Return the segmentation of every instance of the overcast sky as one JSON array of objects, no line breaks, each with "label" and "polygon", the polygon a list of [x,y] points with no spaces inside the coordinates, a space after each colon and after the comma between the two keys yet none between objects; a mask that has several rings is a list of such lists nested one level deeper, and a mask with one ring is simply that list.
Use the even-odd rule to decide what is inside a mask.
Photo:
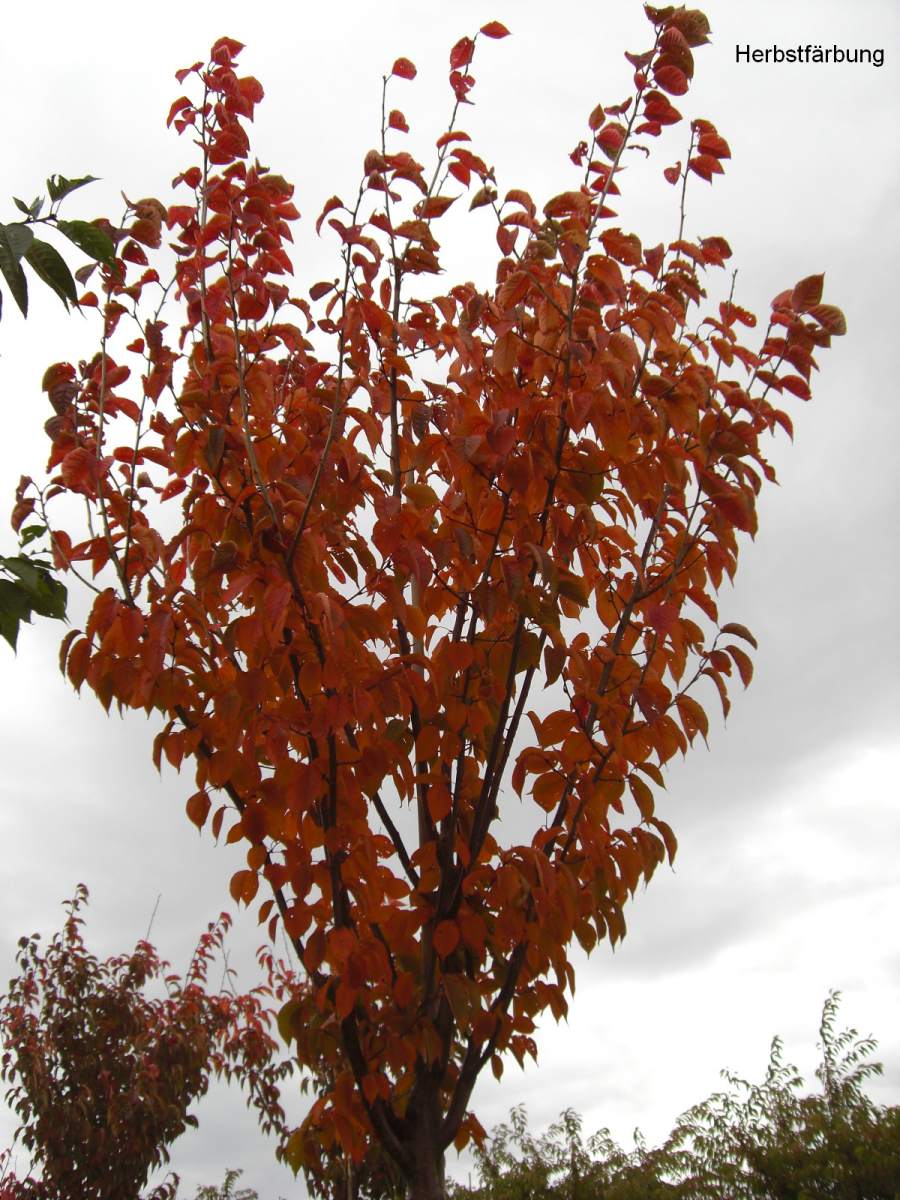
[{"label": "overcast sky", "polygon": [[[623,1140],[639,1125],[651,1141],[663,1137],[679,1112],[717,1087],[720,1067],[761,1076],[772,1036],[780,1032],[795,1063],[812,1071],[819,1013],[828,988],[843,990],[842,1020],[878,1037],[886,1075],[872,1090],[881,1102],[900,1103],[898,802],[900,708],[897,377],[900,162],[897,152],[899,10],[893,0],[737,3],[710,0],[714,44],[697,51],[697,77],[684,112],[714,120],[735,156],[714,188],[691,181],[687,234],[724,234],[735,251],[741,303],[758,310],[804,275],[826,271],[826,300],[845,309],[850,334],[822,356],[812,404],[793,403],[797,441],[773,449],[781,485],[762,498],[758,539],[747,545],[735,587],[721,597],[722,618],[743,621],[759,636],[755,681],[703,747],[670,769],[662,810],[681,841],[674,871],[662,870],[629,910],[629,935],[614,955],[604,946],[578,965],[578,987],[568,1024],[541,1027],[539,1066],[481,1081],[474,1105],[486,1127],[523,1099],[537,1127],[570,1105]],[[622,49],[643,49],[647,27],[637,0],[546,5],[524,0],[457,0],[453,3],[238,4],[45,4],[6,12],[0,62],[5,144],[0,220],[16,219],[8,196],[32,197],[49,171],[103,178],[71,200],[69,216],[118,212],[119,194],[166,197],[168,181],[188,162],[188,145],[163,128],[177,68],[199,59],[221,33],[247,42],[241,65],[267,88],[256,124],[258,157],[295,182],[304,224],[297,241],[300,285],[333,275],[334,245],[316,242],[310,226],[326,197],[354,186],[363,155],[376,139],[381,74],[399,53],[415,60],[420,76],[397,94],[423,153],[449,111],[445,53],[457,37],[494,18],[515,35],[478,53],[476,107],[467,125],[504,190],[517,185],[544,199],[570,185],[566,159],[595,103],[621,101],[630,89]],[[91,888],[87,941],[100,956],[125,950],[143,935],[160,892],[152,940],[180,971],[205,923],[231,904],[226,883],[243,856],[194,832],[182,811],[192,780],[152,769],[146,720],[107,718],[92,695],[75,698],[55,668],[60,626],[44,622],[22,632],[18,657],[0,645],[0,981],[12,975],[18,935],[58,929],[62,902],[82,880]],[[8,300],[0,327],[0,508],[9,507],[19,473],[40,474],[47,451],[40,377],[48,362],[94,353],[89,327],[35,287],[27,325]],[[187,1195],[237,1165],[265,1200],[304,1194],[259,1138],[239,1095],[216,1089],[199,1108],[200,1130],[177,1143],[173,1159]],[[736,64],[735,45],[819,44],[884,50],[885,65]],[[672,193],[664,188],[629,195],[621,222],[649,240],[672,227]],[[258,982],[252,953],[261,940],[252,911],[238,914],[231,948],[241,987]],[[449,242],[464,276],[490,272],[476,245]],[[656,169],[684,154],[680,131]],[[0,1147],[16,1123],[0,1110]]]}]

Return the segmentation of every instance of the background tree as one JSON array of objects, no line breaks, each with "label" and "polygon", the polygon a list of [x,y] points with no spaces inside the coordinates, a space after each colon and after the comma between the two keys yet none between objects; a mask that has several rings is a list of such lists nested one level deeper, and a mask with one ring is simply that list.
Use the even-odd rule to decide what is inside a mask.
[{"label": "background tree", "polygon": [[638,1200],[642,1197],[677,1200],[771,1200],[776,1196],[807,1200],[894,1200],[900,1192],[900,1107],[877,1107],[864,1092],[865,1081],[883,1070],[871,1057],[876,1043],[851,1029],[835,1032],[839,993],[831,993],[825,1003],[820,1030],[822,1060],[815,1073],[821,1090],[804,1093],[804,1081],[794,1065],[784,1062],[781,1039],[774,1039],[765,1079],[754,1085],[727,1071],[722,1072],[729,1087],[683,1113],[663,1145],[649,1149],[637,1133],[633,1151],[623,1151],[605,1129],[582,1141],[580,1118],[570,1110],[538,1137],[529,1132],[524,1107],[512,1110],[509,1123],[498,1126],[475,1152],[479,1185],[451,1189],[455,1200]]},{"label": "background tree", "polygon": [[900,1107],[877,1108],[863,1091],[866,1080],[882,1073],[882,1065],[870,1058],[877,1043],[871,1038],[861,1038],[855,1029],[834,1030],[840,993],[832,992],[824,1005],[820,1029],[821,1062],[815,1072],[821,1091],[802,1095],[803,1081],[795,1066],[784,1061],[781,1038],[774,1038],[766,1075],[761,1084],[753,1084],[727,1071],[723,1073],[730,1090],[714,1095],[682,1116],[668,1142],[672,1150],[687,1148],[692,1197],[710,1200],[723,1194],[750,1200],[777,1195],[807,1197],[811,1200],[894,1200],[900,1192]]},{"label": "background tree", "polygon": [[238,1169],[227,1169],[223,1183],[220,1187],[210,1185],[198,1187],[194,1200],[258,1200],[258,1194],[254,1188],[235,1188],[242,1172]]},{"label": "background tree", "polygon": [[[40,1169],[40,1180],[4,1178],[6,1198],[119,1200],[138,1196],[152,1170],[169,1161],[169,1146],[197,1119],[188,1110],[206,1092],[211,1075],[239,1080],[258,1113],[261,1127],[284,1141],[287,1135],[278,1087],[293,1065],[274,1057],[278,1044],[267,1032],[272,991],[265,985],[245,994],[207,991],[207,973],[221,950],[231,919],[223,913],[201,938],[183,981],[144,939],[130,954],[99,961],[84,947],[80,912],[87,900],[87,889],[81,884],[67,906],[67,922],[42,954],[37,935],[19,940],[18,973],[0,1001],[0,1030],[3,1044],[0,1077],[10,1085],[6,1097],[21,1121],[16,1137]],[[177,1176],[172,1176],[149,1193],[148,1200],[174,1198]],[[163,983],[163,995],[154,998],[146,992]]]},{"label": "background tree", "polygon": [[[305,996],[281,1012],[302,1062],[326,1067],[330,1084],[287,1149],[295,1168],[340,1149],[361,1160],[373,1132],[417,1198],[443,1195],[443,1150],[481,1132],[468,1104],[480,1070],[537,1052],[532,1035],[540,1011],[564,1014],[574,977],[566,946],[622,937],[626,899],[675,848],[673,832],[654,812],[664,765],[708,728],[695,686],[709,679],[727,711],[730,678],[751,679],[745,627],[720,620],[714,593],[736,570],[739,533],[756,533],[755,494],[773,475],[760,439],[791,421],[769,398],[783,392],[807,398],[815,351],[845,326],[814,275],[776,297],[760,346],[745,347],[738,332],[756,321],[729,293],[705,309],[704,273],[731,257],[723,237],[684,238],[686,182],[720,173],[730,148],[708,120],[693,120],[685,160],[664,170],[682,200],[675,239],[652,247],[612,223],[625,157],[675,123],[709,24],[696,10],[649,8],[650,47],[631,56],[633,93],[625,102],[595,108],[571,157],[575,184],[538,208],[522,189],[500,195],[494,175],[456,122],[472,91],[476,38],[464,37],[451,49],[452,116],[429,171],[396,145],[409,123],[387,100],[389,84],[416,74],[406,57],[385,77],[380,146],[368,153],[355,199],[329,201],[322,216],[341,241],[340,275],[297,298],[285,286],[292,188],[250,158],[245,124],[263,93],[256,79],[236,75],[237,42],[220,38],[209,61],[178,74],[197,88],[174,102],[169,120],[195,137],[201,159],[178,177],[185,204],[133,204],[100,288],[101,351],[89,362],[50,369],[46,388],[74,384],[76,394],[51,423],[50,488],[21,491],[16,522],[61,490],[85,497],[94,523],[75,532],[52,528],[58,564],[108,575],[84,629],[66,638],[61,661],[76,688],[87,682],[103,702],[163,713],[155,761],[196,759],[197,784],[187,815],[203,828],[218,789],[226,795],[210,821],[217,837],[229,807],[237,812],[228,839],[247,841],[247,866],[232,879],[232,895],[249,905],[266,880],[261,919],[283,923],[308,973],[319,1021],[311,1022]],[[438,286],[437,220],[452,221],[460,184],[501,251],[495,284]],[[160,244],[164,222],[178,260],[167,283],[145,253]],[[533,801],[501,843],[499,817],[511,818],[509,787]],[[183,328],[173,341],[160,315],[173,282]],[[480,33],[498,39],[507,31],[492,21]]]}]

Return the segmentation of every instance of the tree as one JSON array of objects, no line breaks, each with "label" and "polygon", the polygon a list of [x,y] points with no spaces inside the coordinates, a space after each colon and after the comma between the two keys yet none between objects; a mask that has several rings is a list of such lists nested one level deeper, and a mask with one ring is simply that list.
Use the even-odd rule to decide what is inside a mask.
[{"label": "tree", "polygon": [[625,1153],[604,1129],[583,1142],[579,1115],[567,1111],[539,1137],[529,1133],[524,1107],[512,1109],[509,1125],[499,1125],[476,1151],[479,1186],[453,1188],[453,1200],[636,1200],[670,1197],[682,1200],[770,1200],[774,1197],[795,1197],[799,1200],[896,1200],[900,1186],[900,1107],[877,1107],[862,1090],[866,1081],[883,1070],[870,1057],[877,1043],[851,1029],[834,1032],[840,993],[832,992],[825,1002],[820,1029],[822,1060],[815,1073],[822,1090],[802,1095],[804,1081],[795,1067],[784,1061],[781,1038],[774,1038],[764,1082],[755,1085],[723,1070],[728,1087],[682,1114],[666,1141],[659,1148],[649,1149],[637,1133],[633,1151]]},{"label": "tree", "polygon": [[676,1157],[670,1149],[647,1149],[636,1130],[636,1145],[630,1153],[618,1146],[605,1128],[585,1139],[582,1135],[582,1118],[569,1108],[539,1136],[529,1132],[524,1104],[511,1109],[509,1122],[498,1125],[474,1152],[479,1185],[455,1185],[450,1192],[454,1200],[663,1200],[686,1196],[671,1180]]},{"label": "tree", "polygon": [[[240,1080],[258,1113],[261,1127],[285,1140],[287,1133],[278,1087],[293,1065],[273,1057],[278,1044],[266,1030],[270,1018],[263,1001],[273,994],[269,986],[243,994],[207,991],[207,973],[231,923],[225,912],[201,937],[183,982],[145,939],[131,953],[99,962],[84,946],[79,913],[87,900],[87,889],[81,884],[67,908],[67,922],[42,954],[37,935],[19,939],[18,974],[0,1001],[0,1027],[3,1043],[0,1077],[10,1085],[6,1097],[21,1120],[16,1136],[42,1170],[40,1180],[3,1178],[0,1192],[6,1200],[112,1200],[138,1196],[151,1171],[169,1160],[168,1147],[197,1119],[188,1110],[206,1092],[211,1074]],[[174,1200],[178,1176],[171,1175],[149,1194],[148,1200]],[[150,999],[146,990],[162,983],[164,996]],[[270,985],[275,976],[268,956]],[[234,1177],[226,1177],[226,1195]]]},{"label": "tree", "polygon": [[258,1194],[254,1189],[246,1188],[241,1188],[234,1192],[234,1186],[242,1172],[238,1169],[226,1169],[225,1178],[221,1187],[207,1186],[198,1187],[194,1200],[258,1200]]},{"label": "tree", "polygon": [[795,1066],[784,1061],[782,1039],[774,1038],[764,1082],[755,1085],[728,1071],[722,1072],[730,1090],[716,1094],[682,1115],[669,1140],[670,1151],[686,1150],[692,1200],[712,1200],[724,1194],[749,1200],[777,1195],[802,1197],[806,1200],[896,1200],[900,1186],[900,1107],[877,1108],[862,1089],[869,1078],[882,1074],[882,1065],[870,1059],[877,1043],[871,1038],[861,1038],[855,1028],[834,1031],[840,994],[832,991],[824,1004],[820,1028],[821,1061],[815,1073],[822,1091],[801,1095],[803,1081]]},{"label": "tree", "polygon": [[[676,124],[709,23],[698,10],[649,8],[649,48],[629,56],[634,90],[624,103],[595,107],[571,159],[572,181],[539,210],[524,189],[504,191],[457,121],[472,96],[475,48],[508,32],[494,21],[450,50],[451,117],[428,170],[400,145],[409,123],[392,98],[416,68],[401,56],[383,81],[381,129],[352,200],[330,199],[317,223],[338,235],[341,271],[298,297],[288,288],[292,185],[251,158],[246,125],[264,92],[257,80],[236,74],[240,43],[222,37],[209,58],[177,74],[191,89],[173,103],[168,120],[198,146],[198,160],[177,176],[178,202],[138,201],[114,237],[117,258],[82,304],[99,308],[101,349],[90,361],[51,367],[44,388],[70,390],[51,423],[50,487],[23,486],[13,523],[64,492],[84,498],[94,523],[78,528],[57,519],[51,533],[58,566],[98,579],[88,624],[64,639],[61,664],[76,689],[87,683],[103,703],[161,713],[155,763],[194,761],[197,785],[186,807],[195,826],[247,843],[247,865],[231,879],[232,896],[249,906],[265,882],[260,919],[285,928],[307,972],[310,990],[281,1010],[281,1028],[327,1084],[286,1149],[295,1170],[346,1153],[361,1162],[373,1136],[417,1200],[443,1196],[444,1150],[483,1133],[468,1105],[480,1071],[535,1052],[535,1018],[546,1009],[562,1017],[575,980],[566,947],[623,937],[626,900],[677,847],[671,827],[655,812],[665,764],[709,731],[697,685],[713,687],[727,713],[729,685],[750,682],[752,633],[719,616],[715,592],[736,571],[740,534],[756,535],[756,493],[775,477],[761,443],[791,418],[772,402],[783,393],[807,399],[815,352],[845,330],[841,311],[822,302],[823,276],[813,274],[777,296],[756,350],[740,339],[756,320],[728,290],[707,308],[706,275],[732,256],[724,237],[686,237],[686,185],[722,173],[731,151],[711,121],[691,120],[683,160],[663,171],[680,202],[674,240],[650,247],[615,223],[625,158]],[[491,286],[440,281],[438,223],[453,222],[468,192],[471,229],[494,234],[500,254]],[[164,225],[177,262],[158,256]]]}]

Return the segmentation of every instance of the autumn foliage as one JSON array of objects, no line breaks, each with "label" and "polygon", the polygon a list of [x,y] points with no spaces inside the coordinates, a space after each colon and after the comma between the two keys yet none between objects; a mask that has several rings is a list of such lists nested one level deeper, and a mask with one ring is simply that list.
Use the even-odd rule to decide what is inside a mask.
[{"label": "autumn foliage", "polygon": [[[350,198],[331,197],[316,225],[337,243],[338,276],[295,290],[288,247],[297,213],[290,183],[252,159],[247,129],[263,87],[235,70],[240,44],[220,38],[207,62],[177,73],[187,92],[173,103],[168,121],[193,144],[194,160],[174,181],[174,201],[138,200],[112,234],[117,256],[81,304],[99,309],[101,349],[89,362],[51,366],[43,384],[53,407],[49,487],[22,482],[13,524],[37,509],[51,524],[56,562],[98,588],[85,628],[66,636],[61,664],[76,689],[86,683],[104,704],[162,714],[154,758],[196,772],[187,817],[247,849],[230,891],[289,935],[312,984],[280,1017],[302,1063],[327,1064],[328,1084],[288,1148],[296,1168],[338,1147],[361,1159],[373,1132],[416,1196],[441,1196],[444,1148],[482,1132],[468,1105],[479,1071],[536,1053],[535,1020],[546,1009],[562,1017],[575,982],[567,947],[623,937],[625,901],[676,849],[675,835],[655,807],[666,764],[709,730],[705,705],[752,677],[749,630],[720,618],[715,593],[736,571],[740,534],[756,534],[756,494],[775,476],[763,453],[766,436],[792,425],[780,398],[808,398],[815,353],[845,328],[840,310],[822,302],[821,274],[777,295],[760,339],[746,345],[757,319],[736,302],[725,238],[685,236],[686,185],[722,174],[731,150],[709,120],[689,121],[682,161],[663,170],[675,201],[671,242],[646,246],[618,217],[623,166],[676,124],[709,23],[697,10],[649,8],[648,48],[628,56],[634,87],[624,102],[594,108],[564,170],[564,189],[540,206],[526,191],[502,185],[459,124],[483,42],[507,35],[495,21],[450,51],[451,122],[425,165],[403,148],[410,124],[395,104],[416,68],[400,57],[384,80],[380,134]],[[439,230],[457,218],[497,239],[496,277],[486,288],[443,275]],[[91,526],[52,517],[47,504],[63,493],[84,499]]]}]

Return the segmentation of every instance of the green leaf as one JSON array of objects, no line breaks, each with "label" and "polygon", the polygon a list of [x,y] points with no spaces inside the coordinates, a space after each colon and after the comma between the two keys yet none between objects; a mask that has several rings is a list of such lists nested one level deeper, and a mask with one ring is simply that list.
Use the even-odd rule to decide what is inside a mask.
[{"label": "green leaf", "polygon": [[27,598],[31,610],[41,615],[57,619],[65,619],[66,615],[67,591],[64,585],[57,580],[47,568],[23,556],[9,557],[0,556],[0,565],[21,581],[18,585],[13,581],[0,581],[9,583],[23,591]]},{"label": "green leaf", "polygon": [[15,651],[20,622],[24,621],[30,622],[32,607],[28,593],[20,584],[10,580],[0,579],[0,635],[6,639]]},{"label": "green leaf", "polygon": [[46,569],[41,569],[42,585],[40,598],[33,603],[33,611],[39,615],[58,620],[66,621],[67,591],[65,586],[51,575]]},{"label": "green leaf", "polygon": [[84,221],[68,221],[60,220],[56,223],[60,231],[80,249],[97,261],[112,265],[115,257],[115,248],[109,236],[95,225]]},{"label": "green leaf", "polygon": [[280,1035],[285,1043],[289,1045],[294,1035],[292,1029],[293,1018],[300,1008],[299,1003],[295,1000],[287,1002],[278,1012],[277,1017],[277,1023]]},{"label": "green leaf", "polygon": [[27,317],[28,298],[27,293],[27,282],[19,260],[21,254],[16,252],[14,244],[9,235],[10,226],[0,225],[0,268],[10,290],[23,315]]},{"label": "green leaf", "polygon": [[12,574],[16,575],[30,592],[36,593],[40,585],[40,578],[38,570],[28,558],[20,556],[10,557],[0,556],[0,565]]},{"label": "green leaf", "polygon": [[92,182],[97,181],[97,177],[87,176],[71,180],[61,175],[52,175],[47,181],[47,186],[51,201],[55,202],[74,191]]},{"label": "green leaf", "polygon": [[10,245],[17,260],[21,259],[29,249],[34,239],[33,231],[24,223],[13,223],[4,227]]},{"label": "green leaf", "polygon": [[75,282],[67,265],[59,253],[48,243],[35,239],[25,256],[26,261],[42,281],[56,293],[67,308],[69,303],[75,304],[77,300],[77,291]]},{"label": "green leaf", "polygon": [[25,547],[32,541],[46,533],[47,527],[43,525],[31,525],[20,530],[19,537],[21,546]]},{"label": "green leaf", "polygon": [[13,197],[14,202],[21,212],[22,212],[29,218],[33,220],[38,217],[43,206],[44,200],[42,196],[36,196],[29,206],[19,198]]}]

